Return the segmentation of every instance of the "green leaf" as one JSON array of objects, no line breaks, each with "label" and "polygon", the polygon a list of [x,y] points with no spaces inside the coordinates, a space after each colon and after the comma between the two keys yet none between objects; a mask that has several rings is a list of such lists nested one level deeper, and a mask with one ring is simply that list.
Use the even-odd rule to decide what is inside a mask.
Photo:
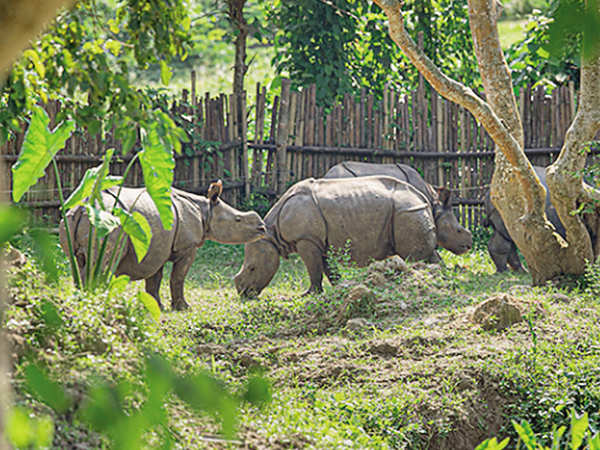
[{"label": "green leaf", "polygon": [[244,400],[256,406],[260,406],[271,401],[272,397],[271,392],[271,386],[268,380],[258,375],[253,375],[247,380],[245,391],[242,396]]},{"label": "green leaf", "polygon": [[537,447],[537,440],[528,422],[523,421],[520,425],[514,421],[512,421],[514,429],[516,430],[519,436],[525,445],[529,450],[535,450]]},{"label": "green leaf", "polygon": [[122,154],[124,155],[128,153],[132,149],[135,144],[137,140],[137,130],[135,126],[131,126],[123,133],[125,133],[124,137],[122,141]]},{"label": "green leaf", "polygon": [[115,56],[118,56],[121,50],[122,45],[119,41],[115,41],[115,40],[110,39],[106,41],[105,45],[108,50]]},{"label": "green leaf", "polygon": [[[103,165],[100,165],[96,167],[88,169],[85,173],[80,183],[77,187],[66,200],[64,206],[65,211],[73,208],[83,203],[85,199],[91,196],[94,186],[102,173]],[[100,184],[101,190],[105,190],[111,187],[118,186],[122,181],[122,177],[118,176],[105,176]]]},{"label": "green leaf", "polygon": [[219,382],[209,375],[205,373],[201,373],[193,376],[181,377],[176,377],[174,389],[179,398],[196,410],[206,412],[222,421],[222,433],[227,437],[233,437],[237,428],[238,416],[237,407],[238,403],[224,388]]},{"label": "green leaf", "polygon": [[[553,432],[553,437],[551,449],[554,450],[560,450],[560,444],[562,437],[566,431],[566,427],[565,426],[561,426],[557,428],[559,429],[554,429]],[[560,405],[563,406],[565,405]]]},{"label": "green leaf", "polygon": [[119,208],[115,212],[115,213],[119,219],[124,232],[128,235],[134,247],[138,262],[141,262],[148,250],[150,245],[152,234],[151,228],[146,218],[140,213],[136,211],[130,213]]},{"label": "green leaf", "polygon": [[139,158],[142,169],[145,185],[148,192],[158,210],[163,227],[168,231],[172,228],[174,219],[172,208],[171,188],[173,181],[175,162],[171,151],[163,145],[159,136],[156,124],[151,124],[143,140],[143,149],[139,154]]},{"label": "green leaf", "polygon": [[12,206],[0,205],[0,245],[1,245],[9,240],[25,226],[27,216],[24,211],[16,207]]},{"label": "green leaf", "polygon": [[30,234],[33,240],[33,256],[41,267],[49,282],[54,282],[58,281],[59,275],[58,267],[59,255],[58,247],[57,247],[47,231],[43,229],[30,230]]},{"label": "green leaf", "polygon": [[600,450],[600,434],[598,433],[592,437],[589,441],[589,449],[592,450]]},{"label": "green leaf", "polygon": [[103,238],[119,226],[119,220],[115,216],[108,212],[99,208],[87,204],[83,206],[85,206],[88,216],[91,225],[96,228],[96,233],[99,238]]},{"label": "green leaf", "polygon": [[61,124],[52,131],[47,130],[50,120],[45,110],[38,106],[34,106],[31,120],[17,162],[12,166],[13,180],[13,201],[18,202],[26,192],[44,176],[46,168],[58,151],[64,148],[65,142],[71,135],[75,127],[74,121],[68,121]]},{"label": "green leaf", "polygon": [[586,434],[587,434],[589,424],[587,412],[578,417],[574,409],[571,412],[571,439],[570,448],[574,450],[578,449],[582,444]]},{"label": "green leaf", "polygon": [[39,368],[36,364],[31,363],[24,368],[25,378],[27,387],[37,399],[41,401],[50,407],[55,411],[59,413],[65,412],[71,405],[71,399],[65,393],[61,385],[49,379],[46,373]]},{"label": "green leaf", "polygon": [[161,82],[166,86],[168,85],[171,79],[172,75],[172,71],[165,61],[161,59],[160,64],[160,68]]},{"label": "green leaf", "polygon": [[37,73],[41,78],[45,78],[45,69],[43,63],[41,62],[37,52],[32,49],[28,49],[23,52],[23,56],[29,59],[32,63]]},{"label": "green leaf", "polygon": [[130,281],[130,277],[127,275],[120,275],[122,276],[112,278],[110,283],[108,289],[109,296],[113,295],[117,295],[123,292],[125,288],[126,288]]},{"label": "green leaf", "polygon": [[44,416],[40,418],[33,418],[33,411],[20,407],[15,407],[8,412],[6,423],[6,435],[11,444],[16,448],[50,448],[54,432],[54,425],[52,419],[48,416]]},{"label": "green leaf", "polygon": [[138,300],[143,303],[153,319],[157,322],[160,320],[161,312],[156,299],[149,294],[144,291],[138,291]]},{"label": "green leaf", "polygon": [[508,444],[509,442],[509,438],[504,439],[503,441],[499,443],[497,442],[497,438],[493,437],[495,438],[488,439],[483,442],[476,447],[475,450],[501,450],[505,448]]}]

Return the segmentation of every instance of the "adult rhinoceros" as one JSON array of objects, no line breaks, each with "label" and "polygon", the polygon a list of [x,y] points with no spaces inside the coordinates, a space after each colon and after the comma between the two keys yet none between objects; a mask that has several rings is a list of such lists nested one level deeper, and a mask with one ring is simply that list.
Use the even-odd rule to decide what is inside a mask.
[{"label": "adult rhinoceros", "polygon": [[[208,198],[176,189],[172,189],[172,207],[174,218],[174,225],[169,231],[163,228],[156,206],[144,188],[123,188],[117,200],[116,189],[102,192],[103,201],[108,208],[112,208],[116,201],[120,207],[131,212],[136,211],[140,213],[147,219],[152,231],[152,236],[148,252],[139,263],[132,244],[128,239],[116,270],[116,275],[129,275],[132,280],[145,279],[146,291],[155,298],[162,309],[159,292],[164,266],[167,261],[173,262],[170,284],[173,308],[179,310],[187,308],[183,292],[184,280],[191,266],[198,248],[202,246],[205,240],[211,240],[227,244],[236,244],[250,242],[264,237],[266,230],[263,222],[256,212],[241,212],[227,204],[219,198],[222,191],[221,181],[211,184],[208,193]],[[83,206],[69,211],[67,218],[72,236],[75,255],[81,274],[85,274],[87,255],[88,236],[90,227],[88,217]],[[110,234],[107,255],[104,265],[107,265],[108,256],[116,246],[119,228]],[[61,245],[66,254],[68,250],[64,224],[62,220],[59,228]]]},{"label": "adult rhinoceros", "polygon": [[[507,264],[512,269],[516,271],[523,271],[516,245],[510,236],[506,227],[498,211],[491,202],[489,189],[484,200],[484,204],[486,215],[484,226],[490,226],[494,229],[492,235],[488,243],[488,250],[498,272],[502,272],[507,270]],[[545,167],[534,166],[534,170],[543,186],[546,188],[546,204],[545,209],[548,220],[553,224],[556,230],[562,237],[566,237],[566,232],[562,224],[554,207],[551,203],[546,180]]]},{"label": "adult rhinoceros", "polygon": [[[416,170],[410,166],[402,164],[379,164],[350,161],[345,161],[334,166],[325,174],[324,178],[342,178],[378,175],[391,176],[412,185],[425,196],[432,209],[436,226],[437,245],[457,254],[461,254],[469,250],[472,245],[472,235],[469,230],[461,226],[452,210],[452,195],[450,190],[444,187],[435,187],[426,182]],[[439,256],[435,253],[433,259],[439,261]]]},{"label": "adult rhinoceros", "polygon": [[409,184],[391,177],[375,176],[356,179],[306,179],[289,188],[265,216],[268,237],[264,240],[246,244],[243,266],[234,279],[237,292],[243,295],[258,295],[269,283],[278,269],[280,257],[286,257],[291,253],[298,253],[306,266],[310,279],[309,292],[321,292],[323,272],[332,282],[332,272],[328,266],[327,255],[329,248],[344,249],[349,240],[351,260],[363,267],[372,260],[379,260],[395,255],[416,260],[429,258],[435,250],[436,244],[435,222],[429,203],[423,194]]}]

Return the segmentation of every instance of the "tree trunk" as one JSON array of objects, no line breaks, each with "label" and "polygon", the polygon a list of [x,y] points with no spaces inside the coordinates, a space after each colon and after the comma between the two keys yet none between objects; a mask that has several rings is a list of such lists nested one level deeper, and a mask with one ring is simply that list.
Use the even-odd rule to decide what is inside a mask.
[{"label": "tree trunk", "polygon": [[244,95],[244,80],[248,67],[246,64],[246,54],[248,30],[248,25],[245,19],[243,12],[246,0],[227,0],[228,10],[228,17],[236,34],[235,45],[235,55],[233,85],[233,94],[236,99],[237,109],[238,123],[240,127],[239,134],[241,136],[241,128],[242,120],[245,120],[245,111],[241,110],[242,102],[242,98]]},{"label": "tree trunk", "polygon": [[29,41],[35,37],[42,29],[46,25],[54,18],[58,8],[67,6],[73,3],[73,0],[14,0],[0,2],[0,28],[3,34],[3,38],[0,43],[0,81],[3,79],[10,66],[20,53],[27,45]]},{"label": "tree trunk", "polygon": [[[3,38],[0,42],[0,84],[4,78],[13,62],[27,45],[42,29],[45,25],[53,19],[58,8],[68,6],[74,2],[71,0],[16,0],[0,2],[0,27],[3,31]],[[10,392],[8,351],[3,330],[0,328],[0,449],[9,448],[4,436],[5,418],[6,411],[10,404]],[[4,279],[4,256],[0,250],[0,327],[2,326],[6,295]],[[0,181],[0,192],[7,190],[6,181],[3,177]],[[0,174],[5,174],[4,161],[0,159]],[[5,197],[0,199],[0,204],[6,201]]]},{"label": "tree trunk", "polygon": [[[545,216],[545,191],[524,152],[523,128],[513,92],[510,74],[499,41],[496,22],[500,12],[500,5],[494,0],[469,0],[469,19],[477,58],[487,100],[482,100],[467,87],[445,76],[417,47],[404,28],[402,12],[402,2],[398,0],[374,0],[388,16],[390,35],[411,61],[440,95],[468,109],[482,124],[496,144],[495,168],[491,185],[491,199],[501,215],[511,236],[526,259],[534,284],[540,284],[562,273],[582,273],[581,265],[576,262],[582,258],[580,241],[570,241],[571,237],[581,239],[581,223],[577,224],[580,230],[568,231],[567,242],[557,234]],[[561,214],[566,214],[575,208],[564,207]],[[582,142],[574,142],[576,154]],[[568,226],[579,219],[567,221]],[[590,107],[587,112],[587,117],[594,108]]]},{"label": "tree trunk", "polygon": [[[10,389],[10,381],[9,353],[3,328],[6,301],[4,251],[0,247],[0,449],[8,448],[8,444],[5,440],[5,415],[10,403],[11,394]],[[0,193],[6,191],[8,187],[5,179],[0,179]],[[0,159],[0,174],[5,174],[4,160]],[[6,198],[2,197],[0,200],[0,205],[5,204]]]},{"label": "tree trunk", "polygon": [[[594,139],[600,127],[600,48],[594,54],[582,56],[580,97],[576,115],[566,134],[564,143],[558,158],[547,170],[547,179],[551,200],[567,233],[566,239],[569,245],[566,255],[573,273],[584,273],[586,262],[595,262],[599,254],[600,241],[598,235],[600,230],[599,213],[600,192],[585,185],[581,175],[586,163],[587,153],[582,151],[586,144]],[[571,214],[581,206],[587,210],[584,214]]]}]

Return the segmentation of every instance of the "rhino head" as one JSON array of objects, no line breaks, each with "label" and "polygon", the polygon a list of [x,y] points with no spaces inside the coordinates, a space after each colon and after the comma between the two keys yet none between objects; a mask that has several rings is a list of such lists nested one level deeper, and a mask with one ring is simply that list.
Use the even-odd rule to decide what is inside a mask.
[{"label": "rhino head", "polygon": [[243,264],[240,270],[234,277],[234,282],[237,292],[242,296],[247,297],[256,296],[268,285],[279,268],[280,258],[280,254],[276,247],[270,239],[266,238],[258,241],[246,244]]},{"label": "rhino head", "polygon": [[242,212],[229,205],[220,199],[222,191],[222,182],[220,180],[210,185],[207,195],[209,202],[209,208],[205,223],[207,224],[206,239],[215,241],[226,244],[238,244],[252,242],[265,237],[266,229],[264,223],[258,214],[254,211],[246,212]]},{"label": "rhino head", "polygon": [[438,200],[434,201],[433,210],[437,233],[437,245],[457,254],[461,254],[467,252],[472,246],[472,235],[469,230],[461,226],[452,210],[452,194],[450,190],[444,187],[437,187]]}]

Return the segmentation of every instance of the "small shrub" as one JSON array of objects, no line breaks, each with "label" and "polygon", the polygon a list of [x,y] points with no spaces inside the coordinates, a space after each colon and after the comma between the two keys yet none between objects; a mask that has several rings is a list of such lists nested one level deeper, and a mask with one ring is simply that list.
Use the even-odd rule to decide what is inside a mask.
[{"label": "small shrub", "polygon": [[487,245],[490,238],[491,238],[492,232],[491,228],[486,227],[479,225],[472,231],[473,243],[473,250],[482,250],[487,251]]},{"label": "small shrub", "polygon": [[251,192],[249,199],[243,201],[240,208],[243,210],[251,210],[256,212],[262,217],[264,217],[272,206],[272,201],[268,195],[260,192]]}]

